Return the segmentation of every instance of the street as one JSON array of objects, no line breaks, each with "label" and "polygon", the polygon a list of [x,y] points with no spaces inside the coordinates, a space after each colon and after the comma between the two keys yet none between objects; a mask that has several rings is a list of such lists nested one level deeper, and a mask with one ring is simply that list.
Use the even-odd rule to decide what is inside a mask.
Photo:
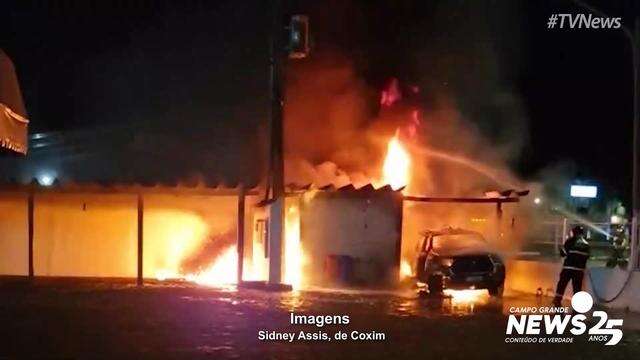
[{"label": "street", "polygon": [[[84,359],[136,359],[147,358],[194,359],[254,358],[259,359],[414,358],[539,358],[543,355],[573,359],[600,354],[607,358],[629,358],[640,351],[640,329],[638,315],[609,313],[611,318],[617,316],[625,319],[624,336],[620,344],[613,346],[587,342],[585,336],[576,338],[573,344],[505,344],[506,315],[511,307],[549,305],[550,299],[526,295],[506,294],[503,300],[494,300],[484,297],[473,304],[456,302],[450,299],[419,298],[412,289],[395,292],[381,291],[317,291],[270,293],[255,290],[215,289],[198,287],[187,283],[152,283],[141,289],[128,280],[37,279],[32,285],[25,280],[8,278],[0,282],[1,359],[29,358]],[[261,330],[264,334],[285,332],[314,334],[322,331],[332,336],[339,331],[350,334],[354,331],[362,334],[362,340],[306,340],[283,341],[257,340]],[[349,315],[349,325],[290,325],[290,312],[303,315]],[[383,334],[384,340],[376,339],[371,334]]]}]

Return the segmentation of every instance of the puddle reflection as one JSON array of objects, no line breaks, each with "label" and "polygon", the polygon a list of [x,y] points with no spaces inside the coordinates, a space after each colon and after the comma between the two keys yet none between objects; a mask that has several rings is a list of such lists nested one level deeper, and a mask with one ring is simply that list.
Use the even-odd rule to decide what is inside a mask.
[{"label": "puddle reflection", "polygon": [[353,314],[374,313],[403,317],[469,316],[481,314],[508,314],[511,306],[533,306],[544,304],[545,297],[518,296],[499,298],[492,297],[484,290],[462,290],[454,291],[448,290],[441,296],[431,296],[422,294],[415,290],[384,291],[314,289],[273,293],[256,290],[242,290],[230,292],[214,292],[213,296],[182,296],[184,300],[190,301],[205,300],[225,303],[233,305],[243,305],[258,308],[278,308],[287,312],[301,312],[323,314],[344,313]]}]

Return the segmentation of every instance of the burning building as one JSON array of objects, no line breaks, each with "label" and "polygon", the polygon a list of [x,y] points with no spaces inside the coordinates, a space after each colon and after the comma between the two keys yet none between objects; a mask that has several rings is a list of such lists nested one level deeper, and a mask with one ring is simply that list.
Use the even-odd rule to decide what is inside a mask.
[{"label": "burning building", "polygon": [[[260,204],[261,190],[256,186],[197,183],[159,184],[79,183],[60,181],[44,184],[35,180],[28,184],[8,183],[1,188],[0,206],[4,209],[0,224],[4,236],[0,246],[6,260],[0,263],[0,273],[8,275],[52,276],[132,277],[162,280],[180,279],[213,286],[235,284],[240,276],[245,281],[267,281],[270,264],[269,212]],[[356,187],[352,184],[340,187],[288,186],[285,204],[285,230],[281,264],[284,283],[298,289],[310,286],[390,286],[396,283],[401,271],[407,276],[406,267],[413,255],[411,245],[424,227],[444,225],[443,221],[451,220],[454,209],[460,210],[460,219],[453,226],[469,220],[474,228],[502,238],[510,231],[508,223],[499,234],[496,225],[502,223],[502,204],[517,201],[515,197],[468,199],[429,198],[403,195],[404,184],[401,179],[394,185]],[[389,156],[403,156],[400,151],[389,144]],[[485,204],[498,204],[495,209]],[[427,211],[417,210],[426,205]]]},{"label": "burning building", "polygon": [[[202,143],[172,145],[171,139],[155,134],[121,140],[123,149],[104,154],[104,149],[120,142],[103,135],[104,143],[95,142],[97,157],[92,154],[60,169],[60,177],[53,171],[43,172],[39,159],[41,148],[64,149],[72,142],[73,135],[39,135],[33,139],[35,154],[24,161],[6,166],[10,173],[22,175],[21,180],[6,179],[0,190],[0,206],[6,210],[0,221],[0,227],[5,235],[0,248],[9,261],[1,262],[0,273],[9,275],[58,276],[137,277],[139,284],[145,279],[167,280],[178,279],[205,285],[225,285],[243,281],[268,281],[270,272],[281,266],[282,282],[296,288],[311,286],[392,286],[403,275],[408,275],[421,231],[446,226],[472,228],[507,246],[520,223],[501,205],[517,201],[515,194],[498,194],[492,197],[429,197],[418,195],[425,192],[426,156],[416,140],[421,114],[415,107],[402,105],[398,80],[392,80],[380,96],[381,116],[396,119],[377,121],[367,132],[373,140],[365,142],[373,154],[380,153],[382,158],[371,157],[366,165],[351,164],[359,171],[341,171],[342,163],[327,162],[314,166],[306,162],[302,177],[296,162],[288,158],[289,179],[308,181],[306,186],[290,185],[286,191],[283,243],[274,248],[269,233],[269,204],[262,203],[263,185],[256,167],[249,161],[237,161],[243,154],[234,153],[227,161],[211,161],[207,154],[231,154],[225,147]],[[237,168],[239,163],[246,167],[236,174],[222,176],[223,182],[214,176],[184,176],[195,169],[215,174]],[[461,182],[459,178],[443,171],[441,175],[426,174],[440,181],[445,178]],[[447,160],[469,166],[470,160],[446,154]],[[171,166],[163,168],[158,158],[170,160]],[[247,160],[255,152],[246,151]],[[210,169],[212,163],[222,165]]]},{"label": "burning building", "polygon": [[[193,186],[178,185],[173,187],[165,185],[147,186],[123,185],[74,184],[61,182],[51,186],[44,186],[37,184],[4,184],[1,202],[4,215],[0,221],[3,234],[2,253],[6,258],[0,266],[0,270],[4,275],[157,278],[187,278],[204,283],[216,283],[235,282],[235,275],[227,271],[212,274],[211,265],[236,244],[238,200],[251,202],[257,196],[252,189],[245,191],[238,187],[214,186],[201,184]],[[228,277],[218,277],[226,273]]]},{"label": "burning building", "polygon": [[312,255],[308,261],[306,273],[310,283],[337,282],[372,285],[392,284],[397,280],[400,263],[401,234],[402,230],[402,194],[388,186],[377,189],[369,185],[358,189],[349,186],[338,189],[324,189],[302,197],[300,214],[302,246]]},{"label": "burning building", "polygon": [[[299,188],[293,187],[287,202],[285,244],[285,281],[297,287],[307,285],[333,286],[340,285],[345,286],[362,285],[377,286],[394,284],[398,277],[398,269],[400,265],[400,255],[402,220],[402,194],[388,186],[376,189],[371,185],[356,189],[353,185],[337,188],[329,186],[318,189]],[[258,235],[254,240],[254,249],[262,247],[265,241]],[[263,252],[253,252],[254,259],[262,256]],[[256,225],[260,224],[261,219],[256,219]]]},{"label": "burning building", "polygon": [[[32,136],[33,153],[23,162],[12,159],[2,167],[19,179],[6,179],[0,190],[0,205],[7,210],[0,224],[6,236],[0,246],[11,261],[2,262],[0,272],[11,275],[129,277],[163,280],[180,279],[208,285],[223,285],[243,281],[266,281],[274,268],[281,267],[282,282],[299,289],[305,286],[382,286],[395,284],[401,274],[408,275],[417,240],[423,230],[446,226],[473,228],[498,243],[509,244],[521,222],[501,205],[518,201],[511,193],[476,197],[490,186],[512,185],[493,169],[433,146],[454,134],[463,142],[471,138],[448,112],[425,114],[406,94],[419,95],[418,86],[405,87],[392,78],[378,96],[378,112],[373,116],[366,112],[365,86],[347,66],[328,73],[312,67],[310,76],[295,68],[301,81],[289,77],[285,113],[285,180],[308,186],[290,186],[286,192],[283,242],[273,247],[269,232],[269,204],[261,201],[265,186],[260,162],[254,154],[263,152],[260,136],[239,128],[244,136],[226,137],[217,143],[202,135],[217,132],[214,123],[194,127],[195,135],[175,121],[166,129],[129,127]],[[178,141],[167,132],[192,135],[190,142]],[[450,194],[454,197],[429,197],[424,194]],[[112,133],[125,134],[126,138],[113,138]],[[273,259],[274,250],[283,259]],[[427,148],[422,138],[432,141]],[[65,153],[70,147],[78,153]]]}]

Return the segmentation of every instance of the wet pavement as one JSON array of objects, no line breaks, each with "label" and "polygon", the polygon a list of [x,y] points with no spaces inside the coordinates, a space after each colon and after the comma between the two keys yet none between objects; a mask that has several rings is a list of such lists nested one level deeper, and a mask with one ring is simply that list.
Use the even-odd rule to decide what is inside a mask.
[{"label": "wet pavement", "polygon": [[[586,336],[576,337],[572,344],[505,344],[506,315],[512,307],[549,306],[550,298],[513,294],[506,294],[502,300],[493,299],[484,294],[470,302],[464,299],[420,297],[414,290],[390,291],[335,291],[320,289],[298,292],[269,293],[256,290],[216,289],[198,287],[185,283],[157,283],[138,288],[127,281],[49,279],[29,283],[23,280],[0,280],[0,359],[29,358],[84,359],[226,359],[253,359],[430,358],[442,359],[471,358],[536,358],[551,356],[566,358],[631,358],[640,354],[640,316],[611,311],[608,316],[625,319],[624,336],[620,344],[612,346],[586,341]],[[301,315],[349,315],[349,325],[290,325],[290,312]],[[328,336],[331,340],[297,340],[290,342],[257,339],[261,331],[267,334],[304,331],[310,338]],[[353,330],[361,333],[365,340],[338,340],[333,336],[339,331],[350,337]]]}]

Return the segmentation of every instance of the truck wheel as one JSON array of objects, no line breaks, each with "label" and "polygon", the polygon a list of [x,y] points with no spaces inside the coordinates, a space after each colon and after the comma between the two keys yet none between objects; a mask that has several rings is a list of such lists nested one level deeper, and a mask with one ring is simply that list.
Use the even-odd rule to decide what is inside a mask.
[{"label": "truck wheel", "polygon": [[428,289],[430,294],[433,295],[440,295],[442,294],[444,289],[443,278],[441,275],[434,275],[429,277],[427,284]]},{"label": "truck wheel", "polygon": [[489,294],[493,297],[502,297],[503,295],[504,289],[504,285],[502,284],[500,285],[495,286],[488,288],[488,290]]}]

